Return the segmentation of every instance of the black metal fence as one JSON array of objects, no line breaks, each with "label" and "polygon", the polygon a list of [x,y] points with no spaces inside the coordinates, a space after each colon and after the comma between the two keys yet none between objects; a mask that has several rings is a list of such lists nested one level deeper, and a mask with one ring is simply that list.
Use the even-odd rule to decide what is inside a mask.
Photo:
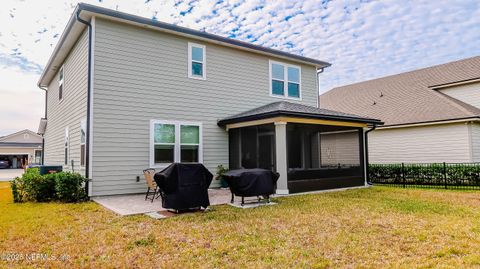
[{"label": "black metal fence", "polygon": [[369,181],[374,184],[386,184],[401,187],[426,187],[452,189],[480,189],[480,163],[427,163],[421,164],[401,163],[399,164],[370,164],[368,170]]}]

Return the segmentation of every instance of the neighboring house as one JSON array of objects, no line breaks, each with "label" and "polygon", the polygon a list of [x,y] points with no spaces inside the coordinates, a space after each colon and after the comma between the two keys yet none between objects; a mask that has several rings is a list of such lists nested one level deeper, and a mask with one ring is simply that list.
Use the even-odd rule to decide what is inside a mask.
[{"label": "neighboring house", "polygon": [[0,137],[0,160],[5,160],[9,162],[9,168],[22,168],[22,164],[37,164],[41,163],[42,151],[42,137],[36,133],[32,131],[26,129],[6,136]]},{"label": "neighboring house", "polygon": [[374,163],[397,163],[404,162],[415,163],[438,162],[480,162],[480,56],[475,57],[431,67],[345,86],[333,89],[320,96],[320,107],[381,119],[386,124],[380,127],[369,135],[369,162]]},{"label": "neighboring house", "polygon": [[[201,162],[214,174],[218,164],[233,168],[266,168],[280,172],[277,193],[285,193],[336,187],[361,186],[365,185],[364,133],[369,127],[381,123],[377,120],[317,108],[318,96],[317,72],[330,65],[325,62],[214,35],[90,5],[79,3],[37,84],[47,92],[46,119],[42,121],[40,129],[45,141],[45,164],[63,164],[65,169],[78,171],[92,179],[87,188],[90,196],[145,192],[142,169],[151,167],[159,170],[174,162]],[[348,141],[351,146],[344,148],[342,141]]]}]

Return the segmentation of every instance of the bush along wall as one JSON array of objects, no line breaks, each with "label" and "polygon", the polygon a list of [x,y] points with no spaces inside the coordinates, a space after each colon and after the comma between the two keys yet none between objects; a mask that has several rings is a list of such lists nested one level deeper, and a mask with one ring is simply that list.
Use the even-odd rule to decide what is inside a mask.
[{"label": "bush along wall", "polygon": [[369,181],[375,184],[383,184],[400,185],[404,187],[417,185],[426,186],[440,186],[446,188],[459,188],[480,189],[480,163],[424,163],[420,164],[408,163],[399,163],[395,164],[370,164],[368,169]]},{"label": "bush along wall", "polygon": [[86,178],[77,173],[65,172],[61,172],[50,174],[40,175],[38,168],[30,168],[20,177],[18,177],[11,181],[11,186],[14,202],[24,202],[28,201],[43,202],[53,201],[70,202],[77,202],[86,200],[87,198],[84,187],[87,180]]}]

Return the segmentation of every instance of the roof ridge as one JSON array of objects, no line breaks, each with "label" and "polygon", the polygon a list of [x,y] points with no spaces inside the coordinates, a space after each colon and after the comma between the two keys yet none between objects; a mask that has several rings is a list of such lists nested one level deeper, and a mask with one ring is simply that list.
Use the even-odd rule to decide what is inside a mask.
[{"label": "roof ridge", "polygon": [[[437,68],[444,66],[458,63],[464,61],[471,60],[476,58],[480,58],[480,55],[475,56],[456,60],[455,61],[447,62],[431,66],[424,67],[416,69],[398,73],[380,77],[370,79],[352,83],[339,86],[332,88],[321,95],[323,95],[327,93],[332,90],[349,86],[362,84],[365,83],[370,83],[374,81],[380,80],[389,79],[393,77],[405,75],[421,71],[429,70]],[[429,86],[431,85],[426,85]]]},{"label": "roof ridge", "polygon": [[0,141],[1,141],[12,136],[19,134],[26,131],[27,132],[33,133],[36,134],[36,133],[28,129],[22,129],[24,130],[20,130],[10,134],[0,137]]},{"label": "roof ridge", "polygon": [[[55,71],[55,65],[59,64],[66,58],[66,54],[72,50],[74,41],[68,39],[73,29],[79,27],[83,30],[85,26],[77,20],[81,13],[85,12],[90,15],[105,16],[129,23],[144,28],[140,25],[145,25],[152,29],[161,29],[175,35],[186,36],[192,39],[197,39],[211,43],[260,54],[269,56],[277,57],[296,62],[313,66],[317,68],[325,68],[331,66],[330,63],[317,59],[312,58],[302,53],[296,53],[268,46],[265,44],[257,44],[235,38],[228,37],[175,24],[140,16],[129,12],[120,11],[105,7],[81,2],[77,4],[53,51],[44,67],[37,83],[38,86],[46,86],[51,80],[54,74],[50,74]],[[76,33],[71,39],[78,39],[80,33]],[[68,40],[67,44],[64,43]]]},{"label": "roof ridge", "polygon": [[[458,108],[464,112],[473,116],[480,116],[480,109],[473,106],[458,99],[448,95],[442,92],[434,90],[431,91],[435,91],[437,95],[445,100],[452,105]],[[478,113],[473,112],[472,110],[477,110]]]},{"label": "roof ridge", "polygon": [[[446,92],[428,87],[429,85],[480,77],[480,55],[470,58],[418,70],[354,84],[333,89],[319,97],[321,107],[381,119],[387,125],[417,122],[437,121],[455,118],[480,117],[480,106],[476,106],[467,99],[458,98],[465,101],[460,101]],[[471,89],[478,88],[480,81],[473,85]]]}]

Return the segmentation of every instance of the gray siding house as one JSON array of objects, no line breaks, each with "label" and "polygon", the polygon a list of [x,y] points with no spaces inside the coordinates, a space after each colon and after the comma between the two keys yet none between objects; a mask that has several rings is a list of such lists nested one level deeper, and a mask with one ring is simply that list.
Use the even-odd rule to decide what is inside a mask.
[{"label": "gray siding house", "polygon": [[[38,83],[47,94],[46,115],[41,125],[44,138],[44,164],[62,164],[64,169],[82,173],[89,178],[88,191],[91,196],[145,192],[142,170],[146,168],[161,169],[174,162],[202,162],[213,174],[218,165],[234,168],[246,168],[261,167],[278,171],[281,175],[277,188],[280,194],[313,189],[364,185],[364,133],[372,126],[381,123],[376,120],[338,112],[318,109],[318,71],[331,65],[325,62],[262,47],[243,42],[86,4],[79,4],[71,18]],[[319,171],[326,171],[333,175],[327,183],[317,183]],[[335,147],[349,139],[349,147],[337,147],[345,152],[336,153]],[[334,158],[345,155],[349,165]],[[297,146],[291,152],[287,148],[287,143]],[[309,182],[293,184],[293,180]],[[322,135],[327,138],[320,142]]]}]

